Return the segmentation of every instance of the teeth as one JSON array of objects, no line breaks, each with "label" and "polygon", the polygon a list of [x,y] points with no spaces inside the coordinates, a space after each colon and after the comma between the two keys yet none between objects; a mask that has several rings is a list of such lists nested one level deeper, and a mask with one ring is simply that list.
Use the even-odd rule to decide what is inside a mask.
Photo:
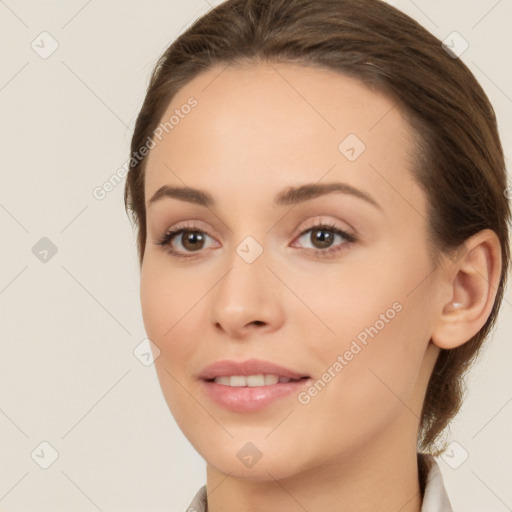
[{"label": "teeth", "polygon": [[230,377],[218,377],[214,379],[214,382],[219,384],[226,385],[230,386]]},{"label": "teeth", "polygon": [[234,387],[252,387],[270,385],[274,385],[278,383],[286,383],[295,380],[285,377],[281,377],[274,374],[256,374],[258,375],[242,376],[226,376],[216,377],[214,380],[215,383]]}]

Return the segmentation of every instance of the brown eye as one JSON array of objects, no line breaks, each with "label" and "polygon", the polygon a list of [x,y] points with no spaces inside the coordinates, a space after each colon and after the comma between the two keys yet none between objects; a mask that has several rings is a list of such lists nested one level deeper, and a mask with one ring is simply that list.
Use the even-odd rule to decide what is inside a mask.
[{"label": "brown eye", "polygon": [[[166,248],[171,255],[179,257],[185,257],[192,256],[203,253],[203,249],[207,249],[218,245],[212,237],[203,231],[199,229],[184,227],[176,227],[166,232],[157,244]],[[211,241],[208,243],[208,238]]]},{"label": "brown eye", "polygon": [[356,237],[340,229],[335,225],[317,225],[303,231],[297,240],[302,247],[316,256],[332,256],[345,249],[351,244],[357,241]]},{"label": "brown eye", "polygon": [[333,244],[334,238],[333,230],[326,228],[315,228],[309,231],[311,231],[310,239],[315,247],[321,249],[329,247]]},{"label": "brown eye", "polygon": [[188,251],[194,251],[202,249],[205,241],[205,237],[203,233],[199,231],[183,231],[181,234],[181,242],[183,247]]}]

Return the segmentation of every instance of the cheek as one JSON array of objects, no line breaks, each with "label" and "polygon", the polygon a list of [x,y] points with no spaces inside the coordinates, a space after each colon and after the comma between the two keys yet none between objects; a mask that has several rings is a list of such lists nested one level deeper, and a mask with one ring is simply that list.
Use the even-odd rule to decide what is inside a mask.
[{"label": "cheek", "polygon": [[317,274],[313,275],[291,276],[295,284],[294,292],[303,297],[310,312],[301,312],[305,319],[303,326],[305,358],[316,362],[316,379],[325,375],[325,381],[330,379],[329,372],[336,375],[327,386],[331,389],[318,402],[342,401],[355,413],[367,414],[369,407],[384,414],[386,407],[394,408],[401,403],[394,394],[406,398],[414,387],[429,339],[429,323],[428,298],[433,291],[429,287],[428,280],[419,286],[423,276],[429,275],[428,262],[422,254],[415,254],[416,248],[410,246],[381,252],[373,258],[379,265],[361,259],[349,268],[340,267],[339,271],[334,272],[332,267],[325,271],[325,276]]},{"label": "cheek", "polygon": [[177,301],[171,292],[170,283],[158,272],[144,264],[141,274],[141,280],[140,295],[143,320],[146,332],[149,338],[162,348],[159,342],[168,330],[173,325],[174,321],[172,312],[176,312]]},{"label": "cheek", "polygon": [[350,348],[351,341],[357,339],[361,346],[373,339],[382,338],[390,325],[397,322],[403,308],[404,296],[399,290],[397,280],[389,277],[390,272],[375,269],[373,265],[358,262],[353,265],[340,265],[338,269],[333,266],[317,268],[315,272],[289,273],[285,278],[287,282],[293,283],[293,292],[299,300],[288,300],[287,318],[292,325],[300,319],[304,349],[316,347],[318,351],[317,359],[325,360],[322,354],[342,353]]},{"label": "cheek", "polygon": [[212,287],[217,277],[195,271],[187,270],[170,261],[165,254],[149,253],[141,268],[140,297],[144,327],[148,337],[159,349],[159,356],[155,361],[155,366],[163,391],[169,403],[182,403],[189,397],[180,385],[189,380],[192,372],[198,368],[191,368],[191,363],[200,351],[201,341],[204,337],[208,311],[204,308],[207,293]]},{"label": "cheek", "polygon": [[144,261],[141,271],[140,290],[141,309],[145,328],[150,339],[159,340],[163,349],[167,339],[171,340],[177,329],[182,326],[187,314],[200,299],[204,293],[203,286],[191,274],[172,267],[164,255],[150,255]]},{"label": "cheek", "polygon": [[170,409],[180,425],[185,422],[190,406],[189,390],[182,388],[189,369],[187,365],[191,359],[191,354],[195,347],[189,340],[198,334],[190,331],[190,326],[187,322],[194,312],[193,307],[204,293],[197,282],[190,282],[185,273],[176,270],[160,255],[148,255],[141,268],[140,296],[143,320],[147,337],[159,348],[159,354],[154,363],[162,391]]}]

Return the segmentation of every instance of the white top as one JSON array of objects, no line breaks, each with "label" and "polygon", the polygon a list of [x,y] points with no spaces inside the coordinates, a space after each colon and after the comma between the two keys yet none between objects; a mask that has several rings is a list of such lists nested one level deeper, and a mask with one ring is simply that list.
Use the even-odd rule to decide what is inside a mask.
[{"label": "white top", "polygon": [[[431,466],[427,475],[427,479],[422,504],[421,512],[453,512],[444,484],[440,469],[436,461],[432,456],[423,454],[422,456],[429,459]],[[208,512],[207,503],[207,496],[206,485],[204,485],[197,493],[189,506],[185,512]]]}]

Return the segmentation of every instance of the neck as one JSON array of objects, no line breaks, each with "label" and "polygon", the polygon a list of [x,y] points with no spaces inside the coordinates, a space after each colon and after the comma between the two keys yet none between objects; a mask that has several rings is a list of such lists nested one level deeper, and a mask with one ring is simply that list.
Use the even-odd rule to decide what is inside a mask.
[{"label": "neck", "polygon": [[355,453],[332,458],[329,463],[300,472],[283,479],[276,479],[268,472],[269,478],[264,481],[256,481],[227,476],[207,464],[208,512],[280,512],[284,509],[288,512],[299,512],[319,510],[345,512],[420,512],[422,500],[419,479],[415,437],[405,444],[402,436],[391,437],[384,435],[379,438],[379,443],[369,444]]}]

